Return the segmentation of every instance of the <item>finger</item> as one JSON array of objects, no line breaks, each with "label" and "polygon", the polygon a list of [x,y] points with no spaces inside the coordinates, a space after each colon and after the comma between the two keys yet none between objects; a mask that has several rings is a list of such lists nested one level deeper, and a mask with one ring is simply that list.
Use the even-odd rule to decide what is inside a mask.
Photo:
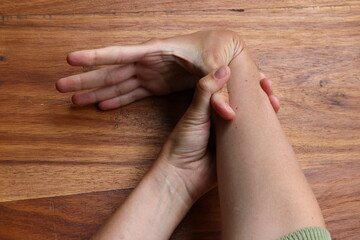
[{"label": "finger", "polygon": [[280,103],[279,99],[275,96],[274,95],[270,95],[269,98],[271,104],[273,108],[276,113],[279,111],[280,107]]},{"label": "finger", "polygon": [[102,88],[89,92],[75,94],[72,99],[73,103],[77,105],[82,105],[89,104],[102,101],[126,94],[132,91],[138,87],[139,85],[138,80],[134,78],[131,78],[127,80],[118,84]]},{"label": "finger", "polygon": [[70,65],[79,66],[105,65],[118,64],[126,64],[135,62],[139,60],[143,57],[150,52],[154,52],[158,51],[159,44],[157,44],[154,42],[149,42],[145,44],[125,46],[115,46],[96,49],[90,50],[83,50],[70,53],[67,57],[67,60]]},{"label": "finger", "polygon": [[269,98],[269,100],[273,108],[276,113],[278,112],[280,108],[280,104],[279,99],[275,96],[273,94],[272,85],[272,81],[268,79],[267,79],[263,73],[261,73],[262,77],[265,77],[260,82],[260,84],[262,88],[268,96]]},{"label": "finger", "polygon": [[100,102],[98,106],[101,110],[109,110],[121,107],[136,101],[147,97],[151,95],[151,93],[150,92],[143,88],[136,88],[136,89],[126,94],[121,96],[115,97],[111,99]]},{"label": "finger", "polygon": [[235,113],[234,111],[229,104],[229,97],[227,87],[223,87],[221,90],[212,95],[211,100],[211,104],[212,108],[216,111],[221,118],[228,120],[234,119],[235,115]]},{"label": "finger", "polygon": [[266,78],[262,78],[264,79],[261,79],[260,84],[265,93],[269,96],[273,94],[272,87],[272,81]]},{"label": "finger", "polygon": [[[214,94],[211,98],[211,105],[213,108],[218,114],[218,115],[224,119],[229,120],[234,119],[235,115],[234,111],[229,104],[229,98],[227,88],[224,87],[219,91]],[[260,72],[260,75],[261,79],[260,84],[263,90],[266,92],[268,96],[272,94],[272,90],[271,86],[272,82],[268,79],[266,77],[264,73]]]},{"label": "finger", "polygon": [[94,88],[102,87],[112,85],[118,83],[131,77],[135,74],[135,68],[134,64],[130,64],[123,66],[112,66],[96,70],[67,77],[58,80],[56,84],[57,90],[61,92],[70,92],[77,91]]},{"label": "finger", "polygon": [[212,94],[220,90],[225,84],[228,80],[230,76],[230,67],[224,66],[218,69],[214,74],[214,72],[200,79],[197,85],[194,96],[193,100],[188,110],[185,115],[185,119],[195,120],[195,123],[202,123],[208,121],[210,117],[210,101]]}]

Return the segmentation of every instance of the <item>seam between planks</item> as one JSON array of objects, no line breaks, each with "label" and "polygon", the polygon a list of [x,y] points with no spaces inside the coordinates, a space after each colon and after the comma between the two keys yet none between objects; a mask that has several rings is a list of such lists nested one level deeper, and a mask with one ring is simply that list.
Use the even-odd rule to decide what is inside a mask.
[{"label": "seam between planks", "polygon": [[22,201],[47,199],[51,200],[51,198],[58,198],[75,197],[92,194],[100,194],[112,192],[129,192],[129,193],[134,190],[134,187],[130,188],[123,188],[106,190],[102,190],[96,191],[98,190],[92,191],[87,191],[79,193],[62,194],[56,195],[42,196],[38,197],[22,198],[15,199],[11,200],[11,199],[8,200],[0,199],[0,208],[3,203],[5,203],[3,204],[14,202]]},{"label": "seam between planks", "polygon": [[144,11],[140,11],[110,12],[104,12],[82,13],[74,13],[42,14],[18,14],[12,15],[4,14],[0,15],[2,18],[2,24],[5,24],[5,19],[9,17],[17,17],[22,18],[20,17],[35,16],[47,16],[49,19],[52,16],[63,16],[86,15],[111,15],[134,14],[149,14],[162,13],[169,14],[180,13],[180,14],[185,12],[189,13],[194,12],[192,13],[203,12],[236,12],[240,13],[253,10],[278,10],[301,9],[311,9],[342,8],[347,7],[351,9],[353,7],[360,7],[360,5],[337,5],[321,6],[311,5],[313,6],[291,7],[284,7],[262,8],[248,8],[244,9],[240,8],[222,9],[213,9],[191,10],[182,9],[178,10],[168,10]]}]

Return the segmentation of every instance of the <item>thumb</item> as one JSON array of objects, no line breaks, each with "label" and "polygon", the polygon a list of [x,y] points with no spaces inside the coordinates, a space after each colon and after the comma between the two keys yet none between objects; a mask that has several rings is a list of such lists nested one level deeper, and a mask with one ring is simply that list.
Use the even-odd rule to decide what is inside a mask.
[{"label": "thumb", "polygon": [[188,120],[195,121],[194,124],[201,124],[209,121],[210,117],[210,100],[212,95],[223,87],[229,79],[230,75],[230,68],[227,66],[222,66],[222,67],[200,79],[196,87],[192,103],[191,104],[184,116],[184,118]]}]

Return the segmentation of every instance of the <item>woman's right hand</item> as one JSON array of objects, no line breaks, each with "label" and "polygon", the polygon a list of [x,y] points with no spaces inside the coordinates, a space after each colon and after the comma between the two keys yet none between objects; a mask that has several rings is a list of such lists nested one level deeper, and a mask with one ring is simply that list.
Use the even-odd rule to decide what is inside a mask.
[{"label": "woman's right hand", "polygon": [[[73,104],[80,105],[98,103],[100,109],[105,110],[115,109],[152,95],[163,95],[196,87],[197,80],[222,66],[229,64],[233,58],[243,51],[244,44],[240,37],[234,32],[226,30],[218,30],[214,31],[203,31],[190,34],[163,39],[153,39],[141,44],[125,46],[116,46],[98,49],[77,51],[69,54],[67,60],[70,65],[91,67],[104,66],[91,71],[66,77],[57,81],[56,86],[60,92],[75,92],[72,98]],[[226,86],[217,93],[211,104],[218,114],[225,119],[231,119],[236,115],[229,105]],[[275,111],[279,110],[279,101],[271,94],[271,82],[266,79],[261,82],[262,89],[267,93]],[[85,92],[82,90],[90,90]]]}]

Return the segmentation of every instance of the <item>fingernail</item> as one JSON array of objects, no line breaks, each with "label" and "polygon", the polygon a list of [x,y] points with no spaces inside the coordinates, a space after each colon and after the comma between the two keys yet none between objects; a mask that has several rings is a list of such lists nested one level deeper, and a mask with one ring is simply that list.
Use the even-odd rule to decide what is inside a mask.
[{"label": "fingernail", "polygon": [[224,78],[226,76],[227,70],[226,72],[226,68],[227,67],[223,66],[221,67],[216,71],[214,75],[216,77],[214,78],[220,79]]}]

